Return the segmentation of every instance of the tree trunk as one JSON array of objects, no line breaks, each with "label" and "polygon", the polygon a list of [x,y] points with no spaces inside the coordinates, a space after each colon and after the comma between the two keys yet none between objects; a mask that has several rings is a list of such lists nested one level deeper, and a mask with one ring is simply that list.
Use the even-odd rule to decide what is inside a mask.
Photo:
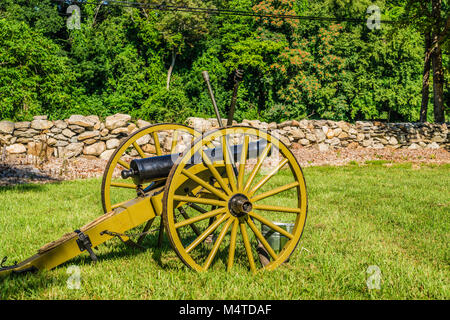
[{"label": "tree trunk", "polygon": [[430,76],[431,58],[431,36],[430,32],[425,32],[425,48],[424,67],[423,71],[422,90],[422,98],[420,114],[420,122],[427,122],[427,116],[429,96],[429,80]]},{"label": "tree trunk", "polygon": [[435,20],[435,24],[433,27],[432,42],[434,49],[432,53],[433,82],[434,100],[434,121],[440,123],[445,122],[444,105],[443,93],[444,79],[443,69],[442,62],[442,58],[441,43],[439,43],[440,37],[440,20],[441,4],[442,0],[432,0],[432,15]]},{"label": "tree trunk", "polygon": [[172,51],[172,61],[170,66],[168,70],[167,78],[166,89],[169,90],[170,86],[171,75],[175,64],[176,59],[176,55],[175,51]]},{"label": "tree trunk", "polygon": [[442,61],[442,52],[439,44],[434,51],[432,55],[433,75],[434,104],[434,118],[435,122],[441,123],[445,122],[444,103],[444,93],[443,89],[444,83],[444,79]]}]

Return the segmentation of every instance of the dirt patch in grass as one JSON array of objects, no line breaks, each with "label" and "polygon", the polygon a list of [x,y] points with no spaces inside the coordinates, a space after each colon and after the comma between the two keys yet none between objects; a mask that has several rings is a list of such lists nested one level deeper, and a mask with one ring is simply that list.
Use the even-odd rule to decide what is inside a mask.
[{"label": "dirt patch in grass", "polygon": [[330,165],[334,166],[364,164],[377,164],[402,163],[425,164],[433,164],[438,165],[450,163],[450,152],[444,149],[424,149],[420,150],[398,149],[387,148],[379,149],[367,148],[345,149],[341,149],[325,151],[321,151],[311,148],[296,147],[292,150],[299,161],[301,167]]},{"label": "dirt patch in grass", "polygon": [[81,157],[73,159],[50,158],[45,162],[40,162],[31,157],[19,156],[9,157],[0,161],[0,186],[7,186],[26,183],[44,183],[68,180],[82,179],[102,176],[107,163],[107,161],[99,159]]}]

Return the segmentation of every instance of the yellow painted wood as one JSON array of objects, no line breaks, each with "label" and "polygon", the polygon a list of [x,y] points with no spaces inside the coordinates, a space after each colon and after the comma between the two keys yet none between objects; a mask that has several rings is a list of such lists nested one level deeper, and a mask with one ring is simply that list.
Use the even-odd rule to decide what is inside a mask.
[{"label": "yellow painted wood", "polygon": [[248,225],[249,225],[251,229],[257,237],[258,239],[263,245],[267,251],[272,257],[275,261],[278,258],[277,255],[263,236],[256,226],[249,217],[248,217],[246,221]]},{"label": "yellow painted wood", "polygon": [[112,182],[111,181],[110,186],[123,188],[136,189],[137,186],[134,184],[127,183],[121,182]]},{"label": "yellow painted wood", "polygon": [[[143,197],[130,200],[107,215],[79,229],[89,237],[93,248],[112,238],[111,236],[105,234],[101,235],[102,231],[107,230],[113,232],[123,233],[138,226],[156,217],[149,197]],[[33,266],[39,270],[49,270],[87,251],[81,251],[76,241],[79,237],[75,234],[57,245],[53,248],[40,254],[39,253],[19,264],[15,271],[23,270]],[[10,269],[0,273],[1,276],[10,273],[14,270]]]},{"label": "yellow painted wood", "polygon": [[188,246],[185,249],[188,254],[190,252],[202,242],[224,221],[229,217],[229,214],[227,214],[218,219],[212,224],[196,239]]},{"label": "yellow painted wood", "polygon": [[244,245],[249,262],[250,268],[252,272],[256,272],[256,267],[252,252],[252,249],[249,240],[245,223],[241,221],[240,220],[240,224],[241,234],[243,239]]},{"label": "yellow painted wood", "polygon": [[256,175],[261,167],[261,166],[263,162],[270,150],[272,146],[270,143],[267,143],[267,145],[259,157],[257,163],[254,167],[248,179],[244,188],[244,191],[247,191],[251,186]]},{"label": "yellow painted wood", "polygon": [[236,177],[233,169],[233,165],[230,153],[230,148],[228,140],[228,137],[224,135],[223,137],[222,135],[222,152],[224,156],[225,166],[228,179],[233,193],[236,193],[238,189],[237,188]]},{"label": "yellow painted wood", "polygon": [[260,194],[251,198],[251,201],[254,202],[264,199],[268,197],[273,196],[280,193],[288,190],[298,186],[300,182],[296,181],[295,182],[282,186],[276,188]]},{"label": "yellow painted wood", "polygon": [[243,148],[242,150],[239,168],[238,179],[238,188],[241,193],[244,189],[244,184],[245,168],[248,150],[249,141],[249,137],[247,134],[244,138]]},{"label": "yellow painted wood", "polygon": [[233,222],[234,221],[230,218],[229,218],[222,229],[215,243],[206,260],[205,264],[203,268],[206,271],[208,269],[212,262],[223,240],[228,229]]},{"label": "yellow painted wood", "polygon": [[254,193],[261,188],[262,188],[263,185],[269,181],[271,177],[273,177],[287,162],[288,164],[288,159],[285,158],[273,169],[263,178],[255,185],[249,193],[249,196],[253,196]]},{"label": "yellow painted wood", "polygon": [[146,158],[146,157],[142,149],[135,140],[132,144],[140,156],[142,158]]},{"label": "yellow painted wood", "polygon": [[187,225],[190,225],[203,220],[206,219],[214,217],[226,212],[226,208],[222,207],[217,209],[216,209],[201,215],[197,216],[175,223],[174,227],[177,229],[183,227]]},{"label": "yellow painted wood", "polygon": [[232,267],[234,262],[235,250],[236,244],[237,234],[239,223],[238,219],[234,218],[233,226],[231,232],[230,238],[229,253],[227,263],[227,271],[230,271]]},{"label": "yellow painted wood", "polygon": [[189,171],[184,169],[183,171],[182,169],[182,173],[190,179],[202,186],[214,194],[218,197],[224,200],[228,199],[228,196],[213,186],[208,183]]},{"label": "yellow painted wood", "polygon": [[208,168],[211,172],[216,180],[227,194],[232,194],[232,192],[229,187],[227,183],[225,182],[223,178],[217,170],[212,162],[206,154],[201,149],[201,153],[203,160]]}]

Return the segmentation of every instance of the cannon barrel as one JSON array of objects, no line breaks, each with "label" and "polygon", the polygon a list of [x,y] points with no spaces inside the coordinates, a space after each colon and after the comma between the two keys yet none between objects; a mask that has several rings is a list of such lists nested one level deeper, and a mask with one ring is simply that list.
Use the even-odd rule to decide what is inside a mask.
[{"label": "cannon barrel", "polygon": [[[124,170],[120,173],[123,179],[132,178],[135,184],[138,185],[158,179],[165,178],[168,176],[175,162],[180,155],[179,153],[139,159],[135,159],[131,161],[129,170]],[[267,140],[259,140],[254,142],[250,142],[248,146],[247,158],[254,158],[258,157],[267,145]],[[222,150],[222,146],[214,148],[207,149],[203,152],[214,162],[217,161],[221,161],[224,159]],[[239,161],[242,153],[243,145],[243,144],[230,146],[230,151],[233,156],[235,162]],[[202,162],[201,154],[197,153],[191,158],[189,165],[197,164]]]}]

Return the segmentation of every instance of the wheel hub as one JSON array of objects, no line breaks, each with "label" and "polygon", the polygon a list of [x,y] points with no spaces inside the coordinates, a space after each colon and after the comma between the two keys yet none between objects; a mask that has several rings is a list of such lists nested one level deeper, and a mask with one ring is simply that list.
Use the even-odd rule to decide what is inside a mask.
[{"label": "wheel hub", "polygon": [[252,204],[247,197],[243,194],[238,193],[232,196],[228,203],[228,206],[231,214],[237,217],[241,217],[247,214],[251,211],[253,207]]}]

